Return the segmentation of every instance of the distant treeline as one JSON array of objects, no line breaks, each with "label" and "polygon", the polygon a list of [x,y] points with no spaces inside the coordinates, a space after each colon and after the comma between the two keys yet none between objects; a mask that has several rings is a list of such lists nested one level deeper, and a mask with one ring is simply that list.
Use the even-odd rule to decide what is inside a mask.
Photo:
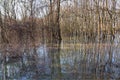
[{"label": "distant treeline", "polygon": [[[40,1],[33,0],[27,1],[23,1],[15,2],[18,0],[12,0],[7,2],[4,0],[2,0],[0,4],[1,4],[0,19],[1,40],[1,42],[10,43],[15,42],[19,42],[25,39],[26,40],[31,41],[31,40],[35,41],[48,42],[54,41],[54,42],[58,41],[62,39],[66,39],[70,37],[77,37],[75,38],[81,41],[86,40],[86,42],[92,42],[101,41],[105,42],[109,36],[110,35],[111,36],[110,40],[114,39],[116,31],[120,31],[119,23],[120,25],[120,17],[119,12],[120,14],[119,7],[119,2],[116,1],[118,0],[77,0],[65,1],[60,0],[52,1],[53,0],[44,1],[40,0]],[[22,11],[16,9],[15,7],[19,7]],[[43,6],[40,2],[44,2]],[[20,7],[20,5],[24,6],[25,7]],[[38,3],[39,5],[36,4]]]}]

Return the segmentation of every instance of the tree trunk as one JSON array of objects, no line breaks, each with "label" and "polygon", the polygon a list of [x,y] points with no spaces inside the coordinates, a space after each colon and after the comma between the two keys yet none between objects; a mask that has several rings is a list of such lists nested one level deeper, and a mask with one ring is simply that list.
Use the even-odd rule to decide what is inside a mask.
[{"label": "tree trunk", "polygon": [[[50,0],[50,20],[49,18],[50,22],[49,20],[50,24],[49,26],[51,27],[52,31],[51,30],[52,34],[52,35],[51,39],[52,37],[51,45],[52,43],[51,47],[52,47],[50,56],[51,58],[51,75],[52,79],[56,79],[54,80],[59,79],[61,78],[61,73],[60,58],[60,46],[62,38],[61,37],[61,32],[59,20],[60,16],[60,0],[57,0],[57,10],[54,10],[57,12],[54,12],[53,13],[53,8],[54,6],[52,4],[52,0]],[[54,13],[56,14],[55,19],[55,23],[53,19]]]}]

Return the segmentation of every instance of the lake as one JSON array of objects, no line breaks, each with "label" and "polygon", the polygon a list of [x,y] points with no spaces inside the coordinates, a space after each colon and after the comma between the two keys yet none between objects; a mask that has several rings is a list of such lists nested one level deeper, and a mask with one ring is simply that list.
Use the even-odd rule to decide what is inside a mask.
[{"label": "lake", "polygon": [[37,46],[22,46],[18,49],[14,49],[9,46],[8,45],[5,49],[1,48],[0,53],[0,80],[120,80],[120,37],[119,33],[116,33],[115,38],[112,42],[108,41],[109,42],[95,42],[83,43],[79,42],[75,37],[74,39],[69,41],[67,40],[63,40],[59,46],[56,44],[50,43],[53,45],[50,45],[46,43],[42,44],[42,43]]}]

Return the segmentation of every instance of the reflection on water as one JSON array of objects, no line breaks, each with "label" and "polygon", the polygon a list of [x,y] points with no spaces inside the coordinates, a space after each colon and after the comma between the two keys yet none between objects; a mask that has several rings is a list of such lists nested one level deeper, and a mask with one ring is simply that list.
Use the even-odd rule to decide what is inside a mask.
[{"label": "reflection on water", "polygon": [[[34,47],[24,48],[20,50],[15,51],[8,47],[4,50],[1,49],[0,54],[0,80],[55,80],[53,79],[58,80],[119,80],[120,78],[120,47],[119,43],[120,38],[119,34],[116,34],[115,38],[113,42],[114,43],[86,43],[88,44],[76,42],[68,43],[63,41],[61,44],[61,49],[58,48],[56,44],[51,46],[45,45],[40,45],[36,47],[37,46]],[[58,54],[59,52],[60,54],[60,55]]]}]

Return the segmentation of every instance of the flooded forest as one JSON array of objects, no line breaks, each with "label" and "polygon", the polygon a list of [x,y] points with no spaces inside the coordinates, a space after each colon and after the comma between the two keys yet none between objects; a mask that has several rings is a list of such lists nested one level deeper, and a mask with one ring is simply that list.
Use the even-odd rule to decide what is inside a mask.
[{"label": "flooded forest", "polygon": [[0,80],[120,80],[120,0],[0,0]]}]

